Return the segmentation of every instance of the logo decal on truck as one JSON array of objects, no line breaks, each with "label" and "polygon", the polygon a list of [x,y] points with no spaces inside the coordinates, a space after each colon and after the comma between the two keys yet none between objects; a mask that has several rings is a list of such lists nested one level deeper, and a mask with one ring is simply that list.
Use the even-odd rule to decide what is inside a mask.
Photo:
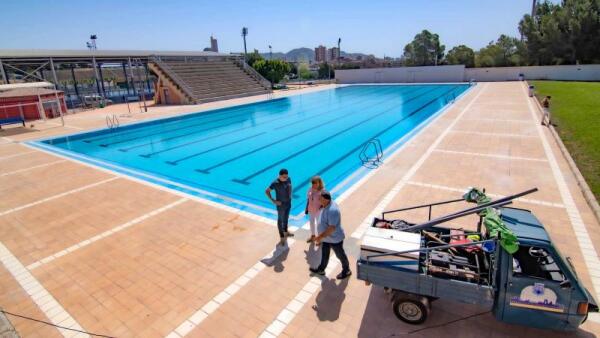
[{"label": "logo decal on truck", "polygon": [[546,288],[543,283],[535,283],[522,289],[520,295],[511,298],[510,303],[511,306],[526,308],[545,311],[556,312],[561,313],[565,311],[562,304],[557,303],[557,295],[553,290]]}]

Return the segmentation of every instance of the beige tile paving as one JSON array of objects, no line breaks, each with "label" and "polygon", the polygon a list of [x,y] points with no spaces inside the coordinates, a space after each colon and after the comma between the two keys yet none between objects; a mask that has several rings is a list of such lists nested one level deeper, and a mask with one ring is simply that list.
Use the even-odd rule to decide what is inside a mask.
[{"label": "beige tile paving", "polygon": [[[194,201],[188,201],[35,268],[31,272],[41,283],[86,330],[122,337],[164,337],[276,247],[277,235],[273,226]],[[562,202],[548,162],[515,159],[519,157],[539,159],[545,156],[520,83],[490,83],[484,92],[440,143],[439,149],[473,154],[434,151],[413,176],[413,181],[461,189],[473,185],[485,186],[489,192],[503,195],[536,186],[541,190],[528,198],[555,203]],[[174,194],[125,179],[119,179],[0,217],[0,239],[25,266],[179,199]],[[386,337],[448,322],[481,312],[478,308],[441,301],[435,302],[431,320],[421,327],[408,326],[396,319],[382,290],[366,286],[354,277],[344,282],[325,280],[284,330],[283,337]],[[308,263],[318,261],[318,253],[298,238],[277,264],[265,268],[188,334],[194,337],[255,337],[265,330],[308,281]],[[341,203],[344,224],[348,235],[356,229],[379,202],[482,88],[480,84],[402,149],[367,181]],[[0,178],[0,212],[110,178],[110,174],[69,161]],[[562,336],[556,333],[507,325],[485,315],[414,333],[422,337],[447,336],[450,331],[462,337]],[[106,114],[125,114],[126,106],[116,105],[99,110],[67,116],[65,128],[56,122],[34,122],[34,127],[9,129],[3,136],[18,141],[75,132],[81,129],[103,127]],[[573,236],[566,209],[517,201],[516,206],[531,209],[544,223],[563,254],[571,256],[584,283],[591,289],[591,281],[576,240],[562,240]],[[7,271],[0,267],[0,299],[2,306],[41,319],[45,317]],[[459,193],[437,188],[406,184],[390,202],[387,209],[457,197]],[[588,208],[556,146],[550,143],[594,244],[600,240],[600,227]],[[122,123],[246,102],[265,98],[247,98],[200,106],[150,107],[148,114],[135,111],[131,118],[122,118]],[[57,160],[54,156],[37,152],[12,158],[5,167],[0,159],[0,174]],[[17,328],[24,336],[55,336],[59,331],[26,321],[15,321]],[[3,143],[0,147],[0,158],[32,150],[21,145]],[[600,332],[599,324],[588,322],[572,336],[588,336]],[[357,242],[349,239],[346,244],[352,265],[356,261]],[[459,206],[435,208],[433,216],[456,210]],[[415,221],[428,216],[424,213],[414,212],[406,215]],[[461,219],[456,226],[472,227],[474,223]],[[497,155],[514,158],[484,157],[480,154]]]}]

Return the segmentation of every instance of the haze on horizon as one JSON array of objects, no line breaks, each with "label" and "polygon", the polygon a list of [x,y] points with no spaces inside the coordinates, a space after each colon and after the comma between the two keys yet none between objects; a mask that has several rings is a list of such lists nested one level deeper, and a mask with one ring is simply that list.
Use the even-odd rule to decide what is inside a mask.
[{"label": "haze on horizon", "polygon": [[447,51],[461,43],[477,50],[503,34],[518,36],[518,22],[531,8],[531,0],[465,0],[455,1],[433,0],[427,2],[383,0],[368,2],[354,0],[321,2],[314,0],[290,3],[271,0],[256,2],[226,0],[204,3],[180,0],[166,1],[151,0],[141,1],[78,1],[4,0],[2,6],[3,13],[0,34],[0,49],[84,49],[90,34],[98,34],[98,49],[193,50],[201,50],[209,45],[210,34],[218,38],[219,52],[243,52],[241,27],[249,27],[248,50],[257,49],[262,52],[268,52],[268,46],[273,45],[273,52],[284,52],[301,47],[313,48],[321,44],[332,47],[342,38],[342,51],[401,57],[405,45],[421,30],[426,29],[438,34]]}]

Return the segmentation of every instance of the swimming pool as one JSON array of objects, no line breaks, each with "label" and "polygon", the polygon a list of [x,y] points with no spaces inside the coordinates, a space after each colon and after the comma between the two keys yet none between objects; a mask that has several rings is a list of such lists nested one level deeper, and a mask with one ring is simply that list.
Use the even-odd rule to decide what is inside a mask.
[{"label": "swimming pool", "polygon": [[273,207],[264,195],[264,190],[277,175],[280,168],[288,168],[294,187],[291,223],[299,224],[302,220],[310,178],[317,174],[322,176],[328,189],[338,196],[368,170],[363,167],[359,154],[365,143],[372,139],[378,139],[387,153],[399,146],[418,128],[434,115],[469,88],[468,84],[445,84],[441,85],[354,85],[238,106],[138,123],[111,129],[98,130],[34,142],[37,146],[142,179],[274,219],[276,215]]}]

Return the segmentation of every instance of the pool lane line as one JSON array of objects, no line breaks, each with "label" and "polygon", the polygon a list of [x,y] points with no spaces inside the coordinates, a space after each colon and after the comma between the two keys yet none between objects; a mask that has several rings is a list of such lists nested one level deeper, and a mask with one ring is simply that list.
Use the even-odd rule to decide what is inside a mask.
[{"label": "pool lane line", "polygon": [[0,174],[0,177],[3,177],[27,171],[52,165],[64,162],[66,162],[66,160],[56,160],[58,161],[54,161],[42,164],[29,167],[13,171]]},{"label": "pool lane line", "polygon": [[[452,91],[456,90],[459,87],[455,87],[449,91],[435,98],[411,113],[407,116],[398,121],[384,129],[378,132],[374,135],[369,138],[370,139],[376,138],[395,127],[411,116],[426,108],[426,107],[435,102]],[[330,163],[330,164],[316,172],[316,174],[321,175],[330,169],[344,159],[357,151],[364,146],[364,142],[357,146],[336,159]],[[301,182],[299,186],[307,185],[310,181],[310,178],[302,182]]]},{"label": "pool lane line", "polygon": [[75,193],[82,191],[110,182],[119,178],[117,175],[112,177],[98,182],[93,183],[77,188],[61,193],[44,198],[27,204],[21,205],[17,207],[0,212],[0,216],[4,216],[11,213],[15,212],[46,202],[66,196]]},{"label": "pool lane line", "polygon": [[[283,97],[267,101],[262,101],[244,104],[236,106],[226,107],[207,111],[188,114],[182,116],[168,117],[163,119],[166,120],[160,123],[161,119],[157,119],[149,121],[142,121],[138,124],[128,126],[124,126],[125,130],[119,130],[111,135],[97,135],[82,141],[88,143],[95,142],[100,140],[114,138],[116,133],[118,137],[123,135],[142,132],[147,130],[147,128],[162,127],[187,120],[194,123],[194,127],[199,124],[196,122],[204,122],[206,123],[215,121],[220,119],[205,121],[197,121],[195,120],[213,117],[215,114],[228,113],[226,114],[236,113],[236,117],[240,113],[239,115],[248,114],[244,110],[253,105],[261,106],[261,108],[269,107],[273,106],[276,107],[285,105],[287,97]],[[135,126],[143,125],[145,122],[151,125],[146,127],[146,129],[136,129]],[[164,131],[165,133],[175,132],[183,128],[175,128]],[[313,105],[317,106],[318,102]],[[370,90],[374,91],[377,89],[372,89]],[[304,94],[300,94],[298,97]]]},{"label": "pool lane line", "polygon": [[[300,111],[295,113],[289,114],[265,121],[256,125],[244,127],[232,130],[227,132],[198,139],[165,149],[151,153],[147,154],[139,155],[145,157],[150,157],[155,155],[159,153],[163,153],[171,150],[176,149],[200,142],[220,136],[225,135],[252,128],[256,128],[257,126],[261,126],[269,123],[278,121],[282,119],[291,118],[303,112],[304,111]],[[198,133],[196,132],[198,131],[190,133],[181,135],[168,138],[146,143],[125,148],[119,149],[119,151],[126,152],[129,150],[137,148],[151,145],[162,141],[166,141]],[[302,119],[289,124],[290,125],[303,122],[306,120]],[[335,109],[330,109],[332,110],[325,111],[315,115],[327,113],[332,111]],[[208,129],[210,130],[219,128],[224,126]],[[278,127],[274,129],[278,129],[282,127]],[[200,131],[206,131],[205,129]],[[388,92],[391,94],[393,92]],[[359,101],[361,102],[365,100]]]},{"label": "pool lane line", "polygon": [[17,157],[33,153],[34,151],[25,151],[20,153],[9,155],[2,157],[0,157],[0,161],[1,161]]},{"label": "pool lane line", "polygon": [[[217,114],[226,113],[234,113],[239,112],[246,108],[247,106],[255,104],[263,104],[268,105],[275,103],[278,105],[282,103],[281,101],[285,101],[284,97],[266,101],[262,101],[243,104],[239,106],[235,106],[219,108],[212,110],[188,113],[183,115],[170,116],[144,121],[139,121],[139,123],[123,126],[120,131],[118,131],[119,136],[146,131],[141,129],[136,128],[136,126],[147,124],[146,128],[162,127],[187,120],[189,122],[197,122],[193,120],[213,117]],[[103,133],[103,134],[92,136],[81,141],[88,143],[94,142],[113,137],[114,135],[107,135]]]},{"label": "pool lane line", "polygon": [[[271,146],[291,138],[308,132],[325,125],[327,123],[349,117],[355,114],[359,113],[359,111],[356,111],[341,117],[336,117],[327,121],[317,123],[317,125],[309,128],[293,135],[287,137],[283,140],[279,140],[268,145]],[[164,152],[171,150],[180,148],[191,144],[198,143],[199,140],[196,141],[188,142],[181,145],[172,147],[167,149],[164,149],[154,153],[153,154]],[[250,126],[238,129],[237,130],[241,130],[250,128],[269,123],[273,121],[273,120],[267,122],[261,123],[255,126]],[[300,120],[296,121],[288,125],[306,122],[305,118]],[[202,153],[194,154],[195,155],[185,157],[182,160],[189,158],[195,157],[204,153],[203,151]],[[289,116],[284,116],[276,119],[276,120],[280,120],[282,118],[286,118]],[[319,114],[314,115],[325,115],[326,111]],[[149,157],[151,156],[139,155],[145,157]],[[178,162],[181,160],[173,161],[174,162]],[[328,112],[334,111],[333,109]],[[212,136],[208,138],[213,138]],[[205,138],[201,140],[208,139]],[[232,131],[227,133],[234,132]]]},{"label": "pool lane line", "polygon": [[[398,108],[398,106],[394,106],[367,118],[332,135],[328,135],[327,137],[300,150],[280,160],[260,169],[241,179],[232,179],[233,182],[247,185],[250,183],[249,180],[286,161],[314,148],[318,145],[328,141],[357,127],[391,111]],[[455,89],[455,88],[450,91],[435,98],[424,105],[405,116],[401,119],[369,139],[376,137],[389,130],[413,115],[431,104]],[[355,148],[354,148],[348,153],[340,158],[342,159],[350,155],[348,154],[354,152],[364,145],[364,142]],[[340,159],[339,158],[331,163],[336,164]],[[323,173],[323,171],[318,171],[319,175]],[[427,93],[427,92],[420,95],[421,96]],[[302,182],[299,186],[303,186]],[[419,98],[418,96],[413,99]],[[328,165],[327,169],[330,169]]]},{"label": "pool lane line", "polygon": [[50,255],[31,264],[26,267],[29,271],[37,268],[67,254],[85,247],[95,242],[131,227],[146,220],[173,208],[189,200],[188,198],[184,197],[148,212],[129,221],[118,226],[112,228],[97,235],[70,246],[65,249]]},{"label": "pool lane line", "polygon": [[[179,138],[196,134],[203,131],[207,131],[222,128],[228,125],[222,125],[213,127],[199,130],[183,134],[173,136],[166,138],[162,138],[158,140],[119,149],[119,151],[126,152],[133,149],[147,146],[152,145],[156,143],[164,141],[168,141]],[[223,133],[222,135],[229,134],[241,130],[247,129],[277,121],[282,119],[294,117],[294,115],[297,115],[307,110],[313,108],[313,106],[318,106],[318,104],[309,106],[311,108],[306,108],[302,111],[292,113],[292,112],[283,115],[263,122],[257,125],[245,127]],[[202,139],[189,142],[182,145],[183,146],[200,142],[203,140],[210,139],[217,136],[213,135]],[[333,109],[327,111],[321,112],[321,114],[333,111]],[[175,146],[170,149],[176,149],[180,146]],[[161,152],[169,151],[168,149],[160,151]],[[304,120],[301,120],[296,123],[302,122]],[[153,152],[150,156],[154,155]],[[143,137],[147,137],[147,135]]]},{"label": "pool lane line", "polygon": [[211,148],[208,149],[201,152],[197,153],[178,159],[174,161],[166,161],[164,162],[170,165],[176,165],[180,162],[186,161],[187,160],[207,153],[220,149],[227,147],[231,145],[235,144],[266,134],[266,132],[262,132],[240,139],[221,145]]},{"label": "pool lane line", "polygon": [[[355,112],[341,117],[336,117],[327,121],[323,122],[319,122],[317,126],[308,128],[300,132],[276,141],[272,143],[265,145],[234,157],[211,166],[207,168],[201,169],[196,169],[195,171],[205,174],[210,174],[210,171],[216,168],[232,162],[267,148],[277,144],[285,141],[296,136],[307,132],[312,131],[326,125],[329,121],[338,121],[344,118],[351,116],[355,114],[360,113],[360,110]],[[432,89],[432,90],[420,94],[414,97],[409,100],[402,102],[404,103],[408,102],[426,94],[437,89]],[[234,179],[232,181],[243,184],[249,184],[244,182],[239,182]]]}]

